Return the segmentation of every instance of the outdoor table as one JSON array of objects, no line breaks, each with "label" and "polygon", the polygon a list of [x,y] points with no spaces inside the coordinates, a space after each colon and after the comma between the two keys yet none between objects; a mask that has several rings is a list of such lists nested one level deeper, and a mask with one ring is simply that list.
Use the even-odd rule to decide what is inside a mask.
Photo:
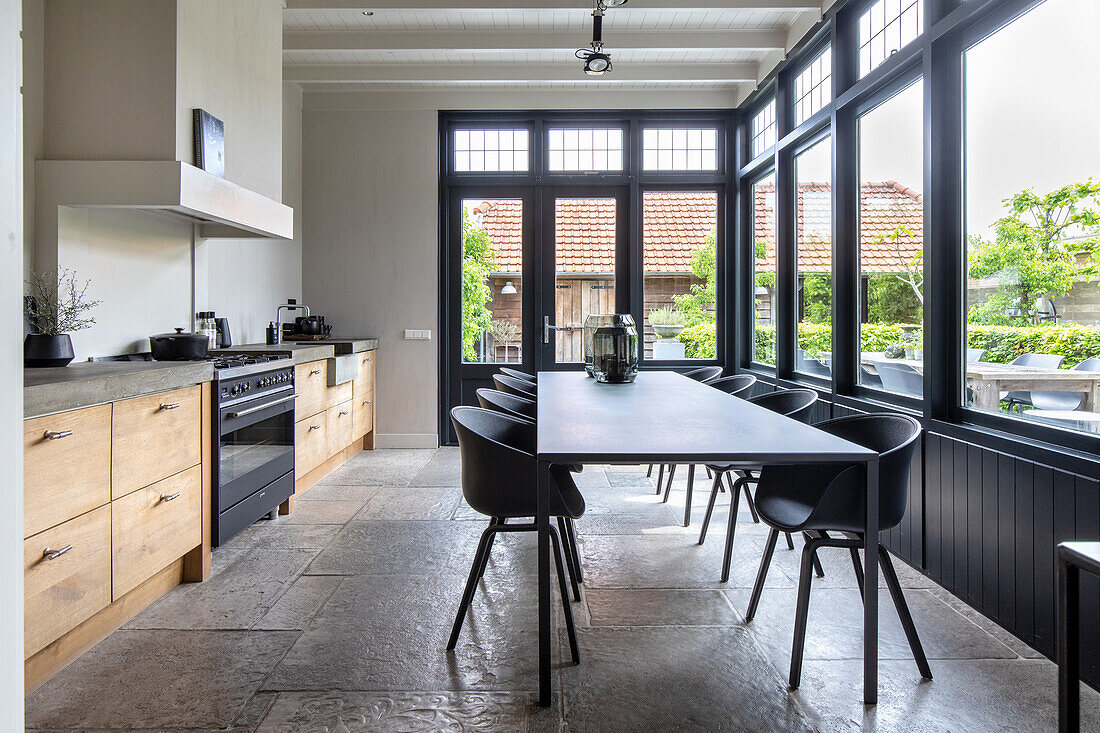
[{"label": "outdoor table", "polygon": [[[687,464],[731,463],[749,466],[838,462],[863,464],[867,483],[865,534],[864,588],[878,588],[879,504],[879,456],[874,451],[714,389],[671,371],[645,371],[631,384],[599,384],[581,372],[539,372],[537,403],[537,456],[539,633],[539,704],[545,706],[551,701],[550,493],[552,464],[629,464],[652,463]],[[877,702],[878,624],[878,593],[867,593],[864,602],[864,702]]]},{"label": "outdoor table", "polygon": [[1059,702],[1059,731],[1066,732],[1079,730],[1080,679],[1079,675],[1080,659],[1080,574],[1082,570],[1100,577],[1100,542],[1062,542],[1057,547],[1058,567],[1058,626],[1056,638],[1057,650]]},{"label": "outdoor table", "polygon": [[1026,410],[1021,414],[1025,418],[1060,427],[1073,429],[1085,432],[1100,433],[1100,413],[1068,410],[1046,410],[1036,409],[1034,410]]}]

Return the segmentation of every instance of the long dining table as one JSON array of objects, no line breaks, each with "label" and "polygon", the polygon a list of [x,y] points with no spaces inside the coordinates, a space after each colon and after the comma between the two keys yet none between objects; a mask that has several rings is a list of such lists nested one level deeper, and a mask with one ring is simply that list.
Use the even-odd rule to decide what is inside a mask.
[{"label": "long dining table", "polygon": [[[643,371],[629,384],[599,384],[581,372],[539,372],[537,378],[537,492],[539,632],[539,705],[548,706],[551,700],[551,538],[550,493],[552,489],[550,468],[553,464],[726,463],[752,467],[781,464],[853,463],[865,466],[866,475],[864,588],[878,588],[879,460],[877,452],[721,392],[671,371]],[[864,594],[864,702],[877,703],[878,593]]]}]

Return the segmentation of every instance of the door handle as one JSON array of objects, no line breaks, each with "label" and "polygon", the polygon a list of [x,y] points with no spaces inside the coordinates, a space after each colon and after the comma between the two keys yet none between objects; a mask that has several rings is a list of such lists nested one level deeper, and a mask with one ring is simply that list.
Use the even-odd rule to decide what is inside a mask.
[{"label": "door handle", "polygon": [[558,327],[549,323],[549,316],[544,316],[543,333],[543,344],[550,344],[550,331],[567,330],[572,330],[564,327]]}]

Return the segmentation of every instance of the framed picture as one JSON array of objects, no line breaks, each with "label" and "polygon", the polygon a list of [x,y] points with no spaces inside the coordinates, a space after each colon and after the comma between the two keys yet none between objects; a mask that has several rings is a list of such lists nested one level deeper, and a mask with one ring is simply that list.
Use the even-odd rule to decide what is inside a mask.
[{"label": "framed picture", "polygon": [[224,129],[223,121],[202,109],[197,108],[193,110],[194,130],[194,166],[220,177],[225,178]]}]

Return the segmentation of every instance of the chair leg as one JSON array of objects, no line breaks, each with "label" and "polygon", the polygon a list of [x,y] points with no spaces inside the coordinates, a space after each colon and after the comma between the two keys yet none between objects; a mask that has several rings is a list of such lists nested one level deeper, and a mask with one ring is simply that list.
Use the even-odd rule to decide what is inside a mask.
[{"label": "chair leg", "polygon": [[693,488],[695,472],[695,464],[689,465],[688,474],[686,497],[684,520],[684,526],[687,527],[690,525],[690,519],[692,504]]},{"label": "chair leg", "polygon": [[669,499],[670,494],[677,466],[676,464],[671,464],[669,470],[668,481],[665,490],[663,501],[662,503],[667,503]]},{"label": "chair leg", "polygon": [[883,576],[889,590],[919,670],[923,678],[931,680],[932,676],[929,664],[918,635],[911,614],[904,596],[889,553],[885,548],[880,547],[879,552]]},{"label": "chair leg", "polygon": [[750,599],[745,618],[747,624],[752,621],[758,608],[763,588],[777,542],[779,531],[774,528],[770,530]]},{"label": "chair leg", "polygon": [[[478,573],[478,579],[482,578],[486,569],[491,550],[497,533],[493,532],[489,535]],[[502,518],[492,518],[490,521],[490,527],[504,525],[507,521]]]},{"label": "chair leg", "polygon": [[653,468],[654,468],[654,464],[649,464],[648,467],[647,472],[646,474],[647,478],[652,476]]},{"label": "chair leg", "polygon": [[800,684],[802,661],[804,650],[812,576],[812,561],[817,549],[816,543],[811,542],[804,547],[801,565],[798,590],[794,636],[789,677],[789,685],[791,689],[797,689]]},{"label": "chair leg", "polygon": [[579,662],[579,653],[573,616],[570,602],[565,571],[562,556],[561,541],[551,525],[550,534],[553,546],[553,552],[559,580],[559,585],[566,622],[572,658],[575,665]]},{"label": "chair leg", "polygon": [[663,481],[664,474],[665,468],[665,464],[659,464],[658,480],[656,483],[656,489],[655,494],[660,494]]},{"label": "chair leg", "polygon": [[584,580],[579,551],[579,547],[573,518],[566,518],[565,522],[569,539],[570,548],[573,554],[573,560],[576,571],[576,578],[577,582],[583,584]]},{"label": "chair leg", "polygon": [[757,524],[760,522],[758,513],[755,506],[755,502],[752,496],[747,483],[743,485],[743,489],[753,522]]},{"label": "chair leg", "polygon": [[494,535],[495,518],[486,530],[481,535],[468,578],[446,649],[453,650],[456,646],[462,624],[472,599],[484,564],[484,560],[488,554],[490,538]]},{"label": "chair leg", "polygon": [[[572,587],[574,602],[580,602],[580,597],[576,569],[575,570],[573,553],[571,549],[569,535],[565,523],[565,518],[558,516],[557,522],[562,543],[565,550],[564,554]],[[568,595],[565,600],[568,602]]]},{"label": "chair leg", "polygon": [[[824,577],[824,571],[817,554],[815,553],[813,562],[814,564],[814,569],[818,577]],[[804,541],[809,541],[813,537],[807,532],[803,532]]]},{"label": "chair leg", "polygon": [[707,474],[708,479],[713,479],[713,473],[709,466],[705,466],[705,467]]},{"label": "chair leg", "polygon": [[722,480],[722,472],[715,472],[713,484],[700,534],[698,544],[701,545],[704,543],[707,531]]},{"label": "chair leg", "polygon": [[722,576],[721,577],[721,582],[728,582],[729,578],[736,527],[740,496],[740,492],[735,489],[731,490],[731,504],[727,527],[727,536],[724,551]]},{"label": "chair leg", "polygon": [[861,561],[858,550],[852,546],[849,550],[853,566],[857,579],[857,583],[861,597],[864,597],[865,592],[864,585],[864,575]]},{"label": "chair leg", "polygon": [[789,550],[794,550],[795,547],[792,536],[790,532],[785,532],[786,542]]}]

